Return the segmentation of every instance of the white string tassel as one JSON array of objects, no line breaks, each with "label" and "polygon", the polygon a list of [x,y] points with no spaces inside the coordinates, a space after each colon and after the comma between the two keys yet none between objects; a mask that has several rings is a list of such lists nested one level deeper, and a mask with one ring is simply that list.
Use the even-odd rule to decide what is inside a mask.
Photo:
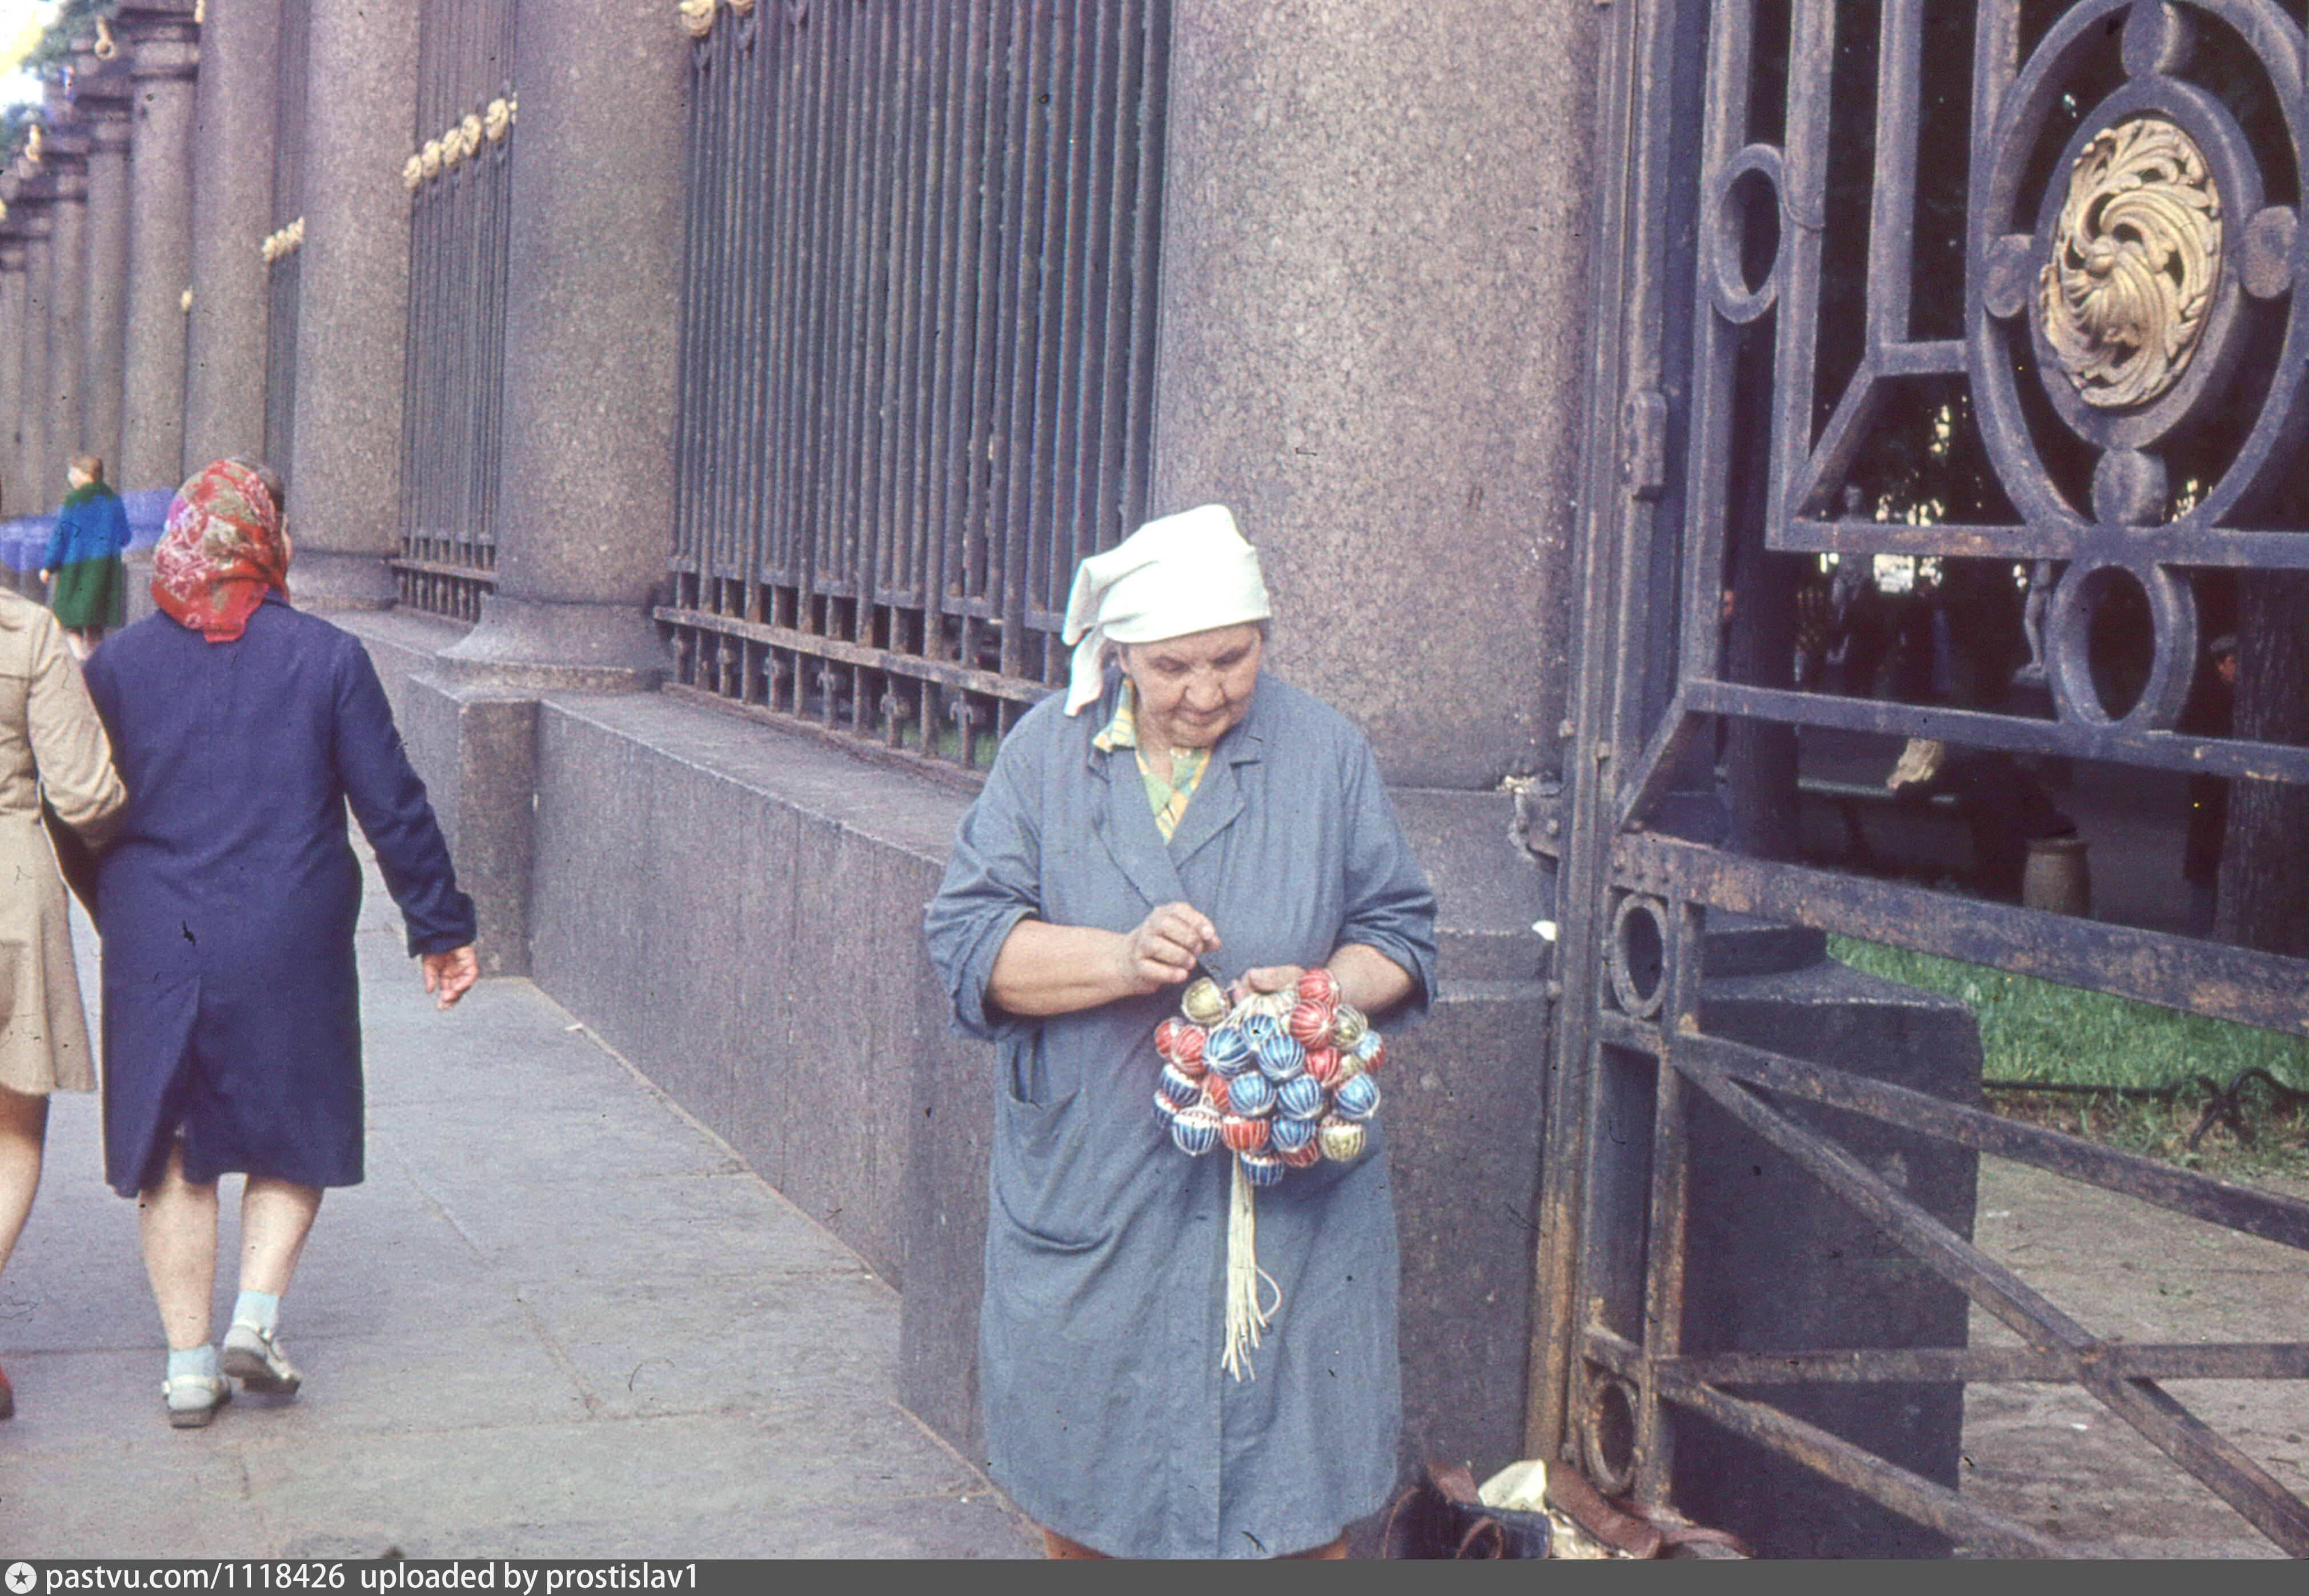
[{"label": "white string tassel", "polygon": [[[1232,1169],[1227,1239],[1227,1270],[1224,1368],[1238,1381],[1256,1376],[1249,1353],[1259,1346],[1261,1332],[1270,1326],[1273,1314],[1280,1309],[1279,1285],[1258,1265],[1255,1252],[1254,1193],[1240,1160],[1230,1160]],[[1273,1295],[1270,1306],[1261,1307],[1258,1286],[1262,1281]]]}]

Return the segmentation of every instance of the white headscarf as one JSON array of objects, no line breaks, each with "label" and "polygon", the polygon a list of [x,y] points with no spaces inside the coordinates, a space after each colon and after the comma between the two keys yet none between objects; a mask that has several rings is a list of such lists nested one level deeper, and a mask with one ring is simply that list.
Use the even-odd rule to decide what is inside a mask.
[{"label": "white headscarf", "polygon": [[1077,570],[1061,637],[1075,648],[1065,712],[1072,717],[1097,700],[1103,688],[1103,655],[1106,644],[1151,643],[1269,617],[1270,606],[1256,552],[1241,536],[1231,513],[1223,505],[1208,505],[1146,522],[1113,549],[1083,561]]}]

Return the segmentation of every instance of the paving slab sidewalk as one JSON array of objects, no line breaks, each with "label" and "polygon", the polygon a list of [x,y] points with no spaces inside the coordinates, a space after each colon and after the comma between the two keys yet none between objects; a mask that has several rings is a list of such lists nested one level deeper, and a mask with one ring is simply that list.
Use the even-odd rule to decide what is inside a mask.
[{"label": "paving slab sidewalk", "polygon": [[[493,1556],[707,1557],[795,1556],[1015,1557],[1040,1551],[1026,1525],[978,1471],[896,1403],[897,1298],[856,1255],[770,1188],[526,980],[486,981],[445,1016],[424,995],[372,863],[359,936],[368,1086],[367,1182],[328,1196],[281,1317],[281,1338],[307,1376],[294,1402],[242,1396],[206,1430],[171,1431],[161,1414],[162,1341],[136,1248],[134,1208],[103,1187],[96,1100],[56,1099],[44,1188],[0,1290],[0,1355],[18,1393],[19,1417],[0,1428],[0,1557]],[[216,1325],[229,1318],[238,1180],[228,1180]],[[82,936],[82,982],[94,993],[96,948]]]}]

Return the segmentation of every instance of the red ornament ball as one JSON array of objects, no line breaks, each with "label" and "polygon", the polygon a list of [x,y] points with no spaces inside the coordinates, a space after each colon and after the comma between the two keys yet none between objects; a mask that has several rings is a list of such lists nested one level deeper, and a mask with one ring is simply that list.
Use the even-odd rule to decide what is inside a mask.
[{"label": "red ornament ball", "polygon": [[1158,1056],[1166,1062],[1175,1062],[1175,1040],[1181,1022],[1175,1018],[1167,1016],[1158,1023],[1154,1033],[1154,1044]]},{"label": "red ornament ball", "polygon": [[1297,982],[1296,994],[1302,1002],[1312,1002],[1326,1007],[1336,1007],[1340,1001],[1341,988],[1336,977],[1326,968],[1319,966],[1304,971]]},{"label": "red ornament ball", "polygon": [[1310,1168],[1322,1160],[1324,1154],[1319,1140],[1310,1140],[1293,1151],[1279,1153],[1282,1161],[1287,1168],[1296,1169]]},{"label": "red ornament ball", "polygon": [[1229,1112],[1230,1105],[1227,1077],[1210,1071],[1200,1078],[1204,1099],[1215,1109],[1222,1114]]},{"label": "red ornament ball", "polygon": [[1335,1049],[1327,1046],[1316,1046],[1306,1048],[1304,1071],[1327,1091],[1336,1083],[1340,1071],[1340,1056]]},{"label": "red ornament ball", "polygon": [[1265,1120],[1247,1118],[1230,1112],[1221,1121],[1221,1138],[1229,1148],[1238,1152],[1252,1152],[1263,1150],[1268,1143],[1269,1128]]},{"label": "red ornament ball", "polygon": [[1292,1038],[1304,1047],[1310,1047],[1327,1039],[1332,1028],[1334,1014],[1331,1005],[1303,999],[1292,1010],[1287,1021],[1287,1030]]},{"label": "red ornament ball", "polygon": [[1174,1024],[1179,1028],[1171,1032],[1171,1061],[1189,1074],[1201,1074],[1203,1068],[1203,1044],[1211,1035],[1199,1025],[1190,1025],[1182,1021],[1164,1020],[1164,1025]]}]

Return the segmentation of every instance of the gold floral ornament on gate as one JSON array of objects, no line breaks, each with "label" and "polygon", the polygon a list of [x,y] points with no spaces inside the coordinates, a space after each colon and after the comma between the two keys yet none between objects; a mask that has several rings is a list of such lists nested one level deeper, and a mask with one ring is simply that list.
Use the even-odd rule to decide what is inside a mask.
[{"label": "gold floral ornament on gate", "polygon": [[2038,280],[2038,307],[2045,337],[2081,401],[2098,409],[2134,408],[2157,399],[2179,379],[2199,345],[2218,283],[2222,239],[2219,200],[2201,151],[2184,130],[2161,117],[2142,116],[2101,131],[2088,142],[2074,162],[2051,254]]}]

